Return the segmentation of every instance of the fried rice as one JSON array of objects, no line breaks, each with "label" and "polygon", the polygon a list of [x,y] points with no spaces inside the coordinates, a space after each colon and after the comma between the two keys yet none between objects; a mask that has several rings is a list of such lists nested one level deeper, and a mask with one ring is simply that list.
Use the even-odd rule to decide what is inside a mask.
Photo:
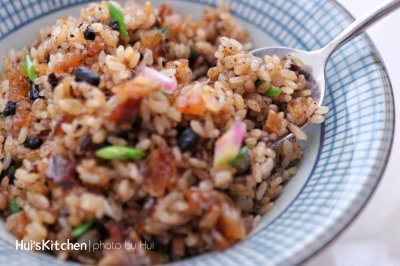
[{"label": "fried rice", "polygon": [[[40,30],[38,40],[27,49],[12,51],[4,59],[4,70],[0,75],[0,110],[4,111],[0,125],[0,208],[6,221],[6,228],[17,238],[26,241],[52,240],[61,242],[92,243],[138,243],[142,241],[152,243],[152,248],[132,251],[125,249],[98,250],[93,252],[56,250],[50,252],[60,260],[70,259],[88,264],[111,265],[147,265],[177,260],[216,250],[223,250],[243,239],[273,206],[283,187],[297,171],[296,165],[303,155],[297,139],[287,140],[277,147],[273,144],[282,136],[291,132],[300,140],[308,138],[300,127],[307,122],[322,123],[328,108],[317,106],[307,85],[307,75],[300,60],[289,55],[281,58],[274,55],[257,58],[248,53],[252,46],[249,34],[231,15],[227,6],[222,4],[215,10],[207,7],[200,21],[174,12],[169,4],[163,4],[156,9],[149,1],[142,5],[130,3],[125,6],[115,3],[111,4],[123,13],[123,24],[111,18],[109,2],[90,3],[81,13],[79,18],[61,17],[54,26]],[[33,64],[30,70],[23,66],[28,55]]]}]

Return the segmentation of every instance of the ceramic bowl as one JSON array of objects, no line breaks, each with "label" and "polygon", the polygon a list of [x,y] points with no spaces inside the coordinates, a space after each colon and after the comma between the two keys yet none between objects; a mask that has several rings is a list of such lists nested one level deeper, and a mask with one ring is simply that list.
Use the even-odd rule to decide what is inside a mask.
[{"label": "ceramic bowl", "polygon": [[[285,187],[282,195],[276,202],[275,208],[265,215],[261,224],[244,240],[223,252],[216,252],[175,263],[175,265],[292,265],[302,262],[330,242],[351,222],[364,206],[376,187],[384,171],[391,148],[394,128],[394,107],[391,85],[384,64],[370,39],[365,34],[347,44],[336,52],[329,61],[326,72],[327,84],[327,94],[324,103],[331,109],[324,124],[308,128],[309,140],[303,144],[305,156],[300,165],[300,171]],[[256,48],[271,45],[281,45],[300,49],[311,50],[319,48],[326,44],[353,20],[352,16],[336,2],[331,0],[230,0],[233,15],[242,22],[251,34]],[[22,48],[34,39],[39,28],[53,24],[56,19],[64,15],[79,15],[80,8],[89,1],[82,0],[0,0],[0,54],[4,54],[10,49]],[[52,257],[39,253],[16,251],[14,238],[5,231],[3,221],[0,225],[0,265],[48,265],[67,264],[56,260]],[[169,0],[175,10],[200,17],[203,6],[215,6],[215,0]],[[153,1],[156,5],[162,1]]]}]

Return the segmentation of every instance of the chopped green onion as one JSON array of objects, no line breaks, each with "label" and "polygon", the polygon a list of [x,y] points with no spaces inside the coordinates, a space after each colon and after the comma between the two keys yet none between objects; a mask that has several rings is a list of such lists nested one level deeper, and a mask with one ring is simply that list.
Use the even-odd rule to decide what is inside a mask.
[{"label": "chopped green onion", "polygon": [[257,89],[258,92],[263,93],[264,93],[265,96],[270,97],[276,97],[280,95],[281,93],[281,91],[279,87],[276,87],[272,85],[267,85],[266,81],[258,80],[255,82],[255,85]]},{"label": "chopped green onion", "polygon": [[168,27],[158,28],[160,27],[155,27],[155,29],[164,35],[167,36],[169,32],[169,28]]},{"label": "chopped green onion", "polygon": [[165,91],[161,89],[159,90],[160,94],[161,94],[167,98],[170,99],[171,97],[172,96]]},{"label": "chopped green onion", "polygon": [[8,202],[8,206],[9,210],[13,213],[16,213],[22,210],[22,209],[19,205],[15,200],[11,200]]},{"label": "chopped green onion", "polygon": [[280,88],[276,87],[272,85],[271,84],[269,90],[264,94],[268,97],[276,97],[280,95],[281,93],[281,92]]},{"label": "chopped green onion", "polygon": [[121,11],[111,3],[109,1],[108,5],[108,9],[112,20],[118,21],[117,22],[119,27],[119,30],[122,35],[126,37],[128,36],[128,32],[127,32],[124,20],[124,16],[122,12],[123,11]]},{"label": "chopped green onion", "polygon": [[236,168],[240,168],[244,165],[248,163],[249,157],[249,152],[247,146],[244,146],[239,152],[235,159],[230,162],[230,165],[236,167]]},{"label": "chopped green onion", "polygon": [[255,83],[256,88],[258,93],[265,94],[270,88],[270,84],[262,80],[257,80]]},{"label": "chopped green onion", "polygon": [[93,224],[95,220],[94,217],[83,224],[73,229],[71,235],[75,238],[79,237],[85,233],[90,229]]},{"label": "chopped green onion", "polygon": [[5,119],[5,115],[1,114],[0,115],[0,119]]},{"label": "chopped green onion", "polygon": [[189,45],[190,54],[189,59],[190,62],[193,63],[195,62],[198,56],[197,52],[194,46],[193,45]]},{"label": "chopped green onion", "polygon": [[263,80],[258,79],[255,83],[255,86],[258,87],[265,83]]},{"label": "chopped green onion", "polygon": [[34,69],[33,63],[32,62],[29,56],[30,55],[26,55],[26,57],[24,61],[23,68],[26,74],[31,81],[34,82],[34,81],[38,76]]},{"label": "chopped green onion", "polygon": [[162,34],[167,35],[168,35],[169,31],[169,28],[168,27],[164,27],[160,30]]},{"label": "chopped green onion", "polygon": [[140,159],[144,157],[145,153],[137,149],[124,146],[108,146],[95,151],[95,155],[103,159],[112,160],[121,160],[136,159]]}]

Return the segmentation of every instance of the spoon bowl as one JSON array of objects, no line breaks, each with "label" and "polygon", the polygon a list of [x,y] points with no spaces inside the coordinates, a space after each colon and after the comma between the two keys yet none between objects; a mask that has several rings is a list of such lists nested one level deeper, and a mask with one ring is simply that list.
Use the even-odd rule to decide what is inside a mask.
[{"label": "spoon bowl", "polygon": [[[324,47],[318,50],[312,51],[306,51],[285,47],[266,47],[254,50],[249,53],[259,58],[263,58],[267,55],[276,55],[280,57],[291,55],[303,61],[304,65],[304,69],[309,75],[306,76],[308,86],[311,91],[311,97],[316,103],[319,108],[322,104],[326,90],[325,71],[325,67],[328,60],[332,53],[337,49],[354,38],[362,33],[368,28],[380,20],[400,7],[400,0],[394,0],[381,4],[363,16],[356,20],[341,33]],[[279,147],[282,142],[294,137],[293,133],[289,133],[282,136],[272,145],[275,148]],[[306,128],[309,122],[307,122],[301,126],[302,129]]]},{"label": "spoon bowl", "polygon": [[[290,55],[295,57],[301,59],[305,65],[303,68],[306,72],[307,85],[311,91],[311,98],[316,102],[318,107],[321,106],[324,98],[326,88],[325,73],[325,66],[328,59],[318,54],[321,51],[305,51],[291,48],[283,47],[268,47],[254,50],[250,52],[253,55],[260,58],[263,58],[267,55],[276,55],[279,57]],[[281,143],[286,140],[293,138],[295,136],[291,133],[287,133],[279,138],[272,146],[274,148],[278,148]],[[309,124],[308,122],[301,126],[301,129],[304,130]]]},{"label": "spoon bowl", "polygon": [[311,96],[318,106],[321,106],[324,98],[325,92],[325,67],[327,59],[319,54],[320,51],[305,51],[291,48],[283,47],[270,47],[266,48],[263,48],[251,51],[251,54],[257,57],[262,58],[267,55],[276,55],[279,57],[290,55],[300,59],[305,63],[304,67],[303,67],[306,72],[306,77],[309,89],[311,90]]}]

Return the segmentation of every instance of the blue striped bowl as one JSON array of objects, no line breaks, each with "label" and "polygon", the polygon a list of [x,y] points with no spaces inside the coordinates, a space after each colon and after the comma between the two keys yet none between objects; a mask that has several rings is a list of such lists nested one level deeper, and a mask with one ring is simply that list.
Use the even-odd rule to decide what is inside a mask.
[{"label": "blue striped bowl", "polygon": [[[331,110],[322,126],[315,126],[308,129],[309,141],[303,144],[306,156],[300,165],[300,171],[285,188],[282,196],[277,200],[275,208],[264,218],[260,226],[248,237],[225,252],[212,253],[174,264],[209,265],[290,265],[300,263],[326,245],[346,227],[364,206],[376,187],[385,168],[392,144],[394,125],[394,107],[391,85],[384,64],[370,39],[364,35],[343,47],[334,54],[328,64],[326,73],[328,88],[325,103]],[[308,50],[320,48],[335,36],[353,20],[350,14],[333,0],[231,0],[230,3],[234,14],[250,32],[257,47],[276,44]],[[0,55],[12,48],[20,48],[34,39],[34,33],[41,27],[52,24],[61,15],[77,15],[80,8],[87,0],[0,0]],[[0,229],[0,265],[50,265],[63,264],[46,255],[15,250],[15,241],[4,229]],[[215,0],[170,0],[177,10],[199,15],[203,5],[215,6]]]}]

